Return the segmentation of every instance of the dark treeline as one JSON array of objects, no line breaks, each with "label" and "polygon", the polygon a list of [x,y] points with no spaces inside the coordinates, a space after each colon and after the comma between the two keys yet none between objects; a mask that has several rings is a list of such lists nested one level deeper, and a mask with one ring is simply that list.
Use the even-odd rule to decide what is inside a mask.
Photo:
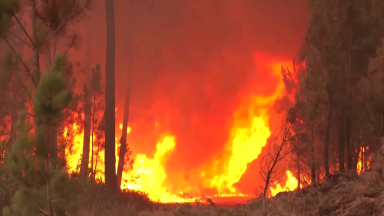
[{"label": "dark treeline", "polygon": [[306,186],[310,184],[314,186],[337,173],[351,172],[356,173],[370,169],[377,152],[384,147],[384,102],[383,98],[384,74],[384,19],[384,2],[368,0],[350,0],[332,1],[310,0],[310,24],[299,56],[294,62],[294,70],[282,69],[287,96],[278,100],[275,105],[281,110],[283,106],[291,112],[294,108],[296,121],[292,126],[292,134],[289,141],[292,154],[290,166],[297,171],[298,185]]}]

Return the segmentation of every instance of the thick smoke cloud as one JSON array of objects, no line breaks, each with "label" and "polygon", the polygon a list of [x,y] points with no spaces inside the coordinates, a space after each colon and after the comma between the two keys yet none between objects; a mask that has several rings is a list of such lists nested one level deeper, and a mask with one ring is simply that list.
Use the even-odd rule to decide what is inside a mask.
[{"label": "thick smoke cloud", "polygon": [[[122,117],[124,90],[127,72],[131,71],[134,75],[133,95],[130,119],[132,131],[130,144],[134,152],[153,155],[159,135],[167,131],[177,136],[177,145],[166,166],[169,183],[176,179],[191,180],[194,174],[191,170],[198,169],[202,164],[219,157],[228,139],[234,112],[238,107],[243,96],[251,93],[265,95],[272,93],[277,82],[268,71],[255,71],[253,53],[258,53],[290,59],[296,55],[306,30],[307,20],[307,0],[301,0],[133,0],[116,0],[116,40],[117,92],[118,119]],[[98,1],[91,15],[93,36],[91,42],[94,48],[92,52],[93,63],[105,64],[105,12],[103,1]]]}]

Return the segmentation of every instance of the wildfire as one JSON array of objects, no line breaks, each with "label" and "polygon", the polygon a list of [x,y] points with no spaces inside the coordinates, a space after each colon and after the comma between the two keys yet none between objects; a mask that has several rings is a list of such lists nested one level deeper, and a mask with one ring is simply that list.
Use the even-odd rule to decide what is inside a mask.
[{"label": "wildfire", "polygon": [[361,172],[366,170],[369,169],[370,165],[370,161],[368,157],[367,159],[366,152],[367,149],[368,151],[368,147],[364,148],[365,147],[361,147],[359,152],[359,156],[357,166],[357,174],[360,174]]},{"label": "wildfire", "polygon": [[[293,176],[292,172],[288,170],[287,172],[286,170],[287,179],[283,187],[282,185],[281,185],[277,183],[276,184],[275,186],[270,188],[270,197],[276,196],[278,193],[286,191],[292,191],[296,189],[297,189],[298,185],[298,180]],[[300,187],[302,187],[301,184]]]},{"label": "wildfire", "polygon": [[267,125],[268,119],[266,115],[258,117],[254,117],[252,124],[250,128],[234,128],[232,134],[233,132],[234,137],[232,141],[232,155],[229,161],[227,172],[220,176],[216,176],[212,181],[211,186],[217,188],[221,191],[227,189],[232,193],[236,192],[236,188],[233,188],[233,184],[237,183],[246,170],[247,164],[251,162],[257,158],[266,144],[267,140],[271,133]]},{"label": "wildfire", "polygon": [[[258,158],[267,143],[267,140],[271,134],[269,110],[276,99],[284,94],[284,84],[281,78],[281,65],[291,65],[290,61],[283,61],[269,58],[263,55],[257,54],[254,62],[263,66],[262,70],[273,74],[276,78],[277,85],[272,93],[267,95],[250,95],[245,97],[243,102],[237,111],[233,115],[234,121],[226,147],[229,153],[224,160],[214,161],[214,163],[225,163],[225,170],[218,175],[211,176],[210,180],[206,179],[202,180],[203,187],[214,189],[219,193],[215,196],[247,196],[236,191],[234,184],[237,183],[245,172],[248,164]],[[123,172],[123,178],[121,189],[140,190],[148,193],[150,200],[166,203],[169,202],[179,202],[192,201],[192,199],[181,197],[182,191],[178,194],[172,193],[167,191],[163,184],[167,176],[164,165],[169,155],[173,153],[177,143],[177,137],[169,133],[161,136],[156,145],[156,151],[152,158],[145,154],[137,154],[134,160],[133,169],[128,172]],[[78,125],[74,124],[72,126],[65,128],[64,137],[72,136],[73,143],[73,147],[66,149],[68,168],[69,172],[74,172],[78,171],[78,167],[81,157],[83,137],[83,132]],[[273,196],[282,191],[295,189],[297,185],[297,181],[293,176],[291,171],[287,171],[287,181],[283,187],[278,184],[274,188],[270,188],[271,192]],[[101,148],[96,157],[98,161],[94,166],[98,172],[97,177],[103,180],[104,160],[104,153]],[[200,177],[206,177],[212,167],[205,169],[200,173]],[[119,134],[116,134],[116,148],[120,145],[117,141]],[[128,127],[128,136],[132,132],[132,128]],[[123,124],[119,124],[120,131]],[[116,158],[118,162],[118,154]]]},{"label": "wildfire", "polygon": [[77,124],[73,124],[71,128],[66,127],[64,130],[64,137],[67,138],[71,136],[73,144],[72,146],[65,149],[65,153],[67,162],[68,170],[70,172],[75,172],[78,170],[80,163],[81,156],[82,150],[83,136],[83,132],[81,131],[79,135],[78,129],[79,131],[79,127]]},{"label": "wildfire", "polygon": [[166,178],[166,174],[162,164],[167,157],[167,155],[171,154],[176,145],[176,138],[172,136],[165,136],[162,141],[157,143],[156,148],[156,152],[153,159],[149,159],[145,154],[139,154],[136,156],[135,163],[132,170],[125,176],[133,175],[138,177],[136,181],[132,183],[128,181],[126,184],[122,184],[121,188],[124,189],[139,190],[149,192],[149,198],[152,200],[161,202],[165,203],[172,202],[182,202],[186,200],[177,195],[171,194],[164,188],[162,184]]}]

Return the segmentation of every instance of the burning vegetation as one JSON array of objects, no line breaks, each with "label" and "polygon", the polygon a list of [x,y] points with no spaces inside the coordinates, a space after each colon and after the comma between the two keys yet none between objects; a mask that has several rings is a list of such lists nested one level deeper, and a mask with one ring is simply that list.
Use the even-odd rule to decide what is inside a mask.
[{"label": "burning vegetation", "polygon": [[[383,211],[384,125],[384,2],[368,0],[309,0],[309,11],[303,2],[292,2],[292,21],[279,14],[280,20],[298,27],[289,41],[295,44],[284,46],[274,25],[281,26],[279,22],[252,23],[252,7],[262,15],[289,6],[275,2],[272,11],[264,12],[270,6],[248,0],[225,4],[216,0],[198,5],[193,1],[164,1],[162,5],[154,1],[126,2],[107,0],[102,3],[90,0],[0,0],[0,144],[1,148],[0,161],[0,197],[3,216],[56,215],[271,215],[373,215]],[[128,33],[121,27],[121,12],[117,8],[127,8],[131,17],[126,22],[137,29]],[[96,17],[101,10],[105,12],[105,30]],[[95,29],[106,31],[106,38],[100,37]],[[282,44],[277,46],[266,37],[273,37]],[[265,31],[252,31],[254,24]],[[296,12],[293,5],[306,11]],[[309,17],[307,25],[302,22]]]}]

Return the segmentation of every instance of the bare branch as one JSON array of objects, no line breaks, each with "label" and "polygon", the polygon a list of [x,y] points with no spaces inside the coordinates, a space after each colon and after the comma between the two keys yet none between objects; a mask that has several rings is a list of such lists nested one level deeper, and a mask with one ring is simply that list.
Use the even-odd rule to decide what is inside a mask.
[{"label": "bare branch", "polygon": [[25,34],[31,43],[32,46],[35,47],[35,44],[31,37],[26,30],[18,18],[16,14],[14,14],[15,19],[21,28],[22,30]]},{"label": "bare branch", "polygon": [[60,24],[56,29],[47,39],[43,45],[47,43],[51,40],[53,36],[55,36],[64,24],[67,19],[65,17]]},{"label": "bare branch", "polygon": [[[285,157],[289,155],[290,151],[286,151],[284,148],[287,143],[289,139],[292,124],[288,115],[285,122],[282,126],[277,135],[271,134],[273,135],[269,138],[268,149],[268,153],[262,158],[261,163],[263,163],[261,166],[260,174],[262,178],[265,182],[264,191],[262,197],[266,198],[269,187],[282,178],[285,174],[285,166],[280,163]],[[280,144],[275,144],[278,142],[277,138],[281,136],[281,140]]]},{"label": "bare branch", "polygon": [[1,34],[1,36],[4,40],[8,46],[12,51],[13,52],[17,55],[18,58],[21,62],[26,70],[26,72],[30,72],[28,67],[21,57],[18,53],[10,43],[6,37],[5,38],[4,34]]}]

